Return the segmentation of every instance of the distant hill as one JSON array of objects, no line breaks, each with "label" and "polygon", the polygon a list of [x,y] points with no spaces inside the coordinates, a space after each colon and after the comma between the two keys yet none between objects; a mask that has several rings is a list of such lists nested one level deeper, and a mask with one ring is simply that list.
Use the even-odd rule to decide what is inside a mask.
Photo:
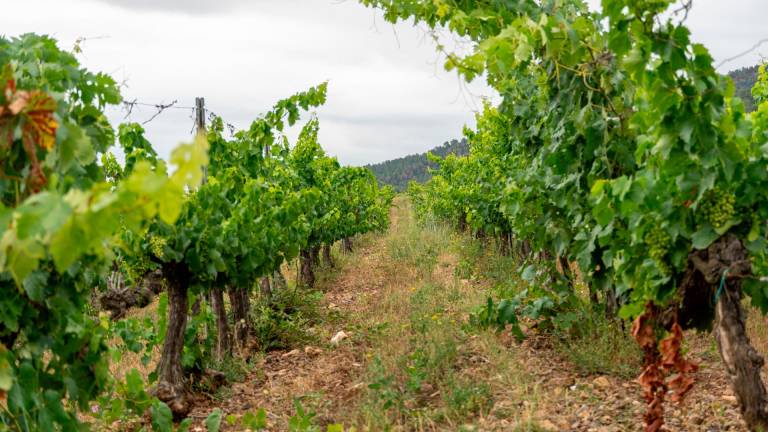
[{"label": "distant hill", "polygon": [[728,75],[733,79],[735,86],[735,92],[744,102],[747,112],[752,112],[755,108],[755,104],[751,94],[751,90],[757,79],[758,65],[750,67],[746,67],[729,72]]},{"label": "distant hill", "polygon": [[[412,180],[423,183],[428,180],[431,176],[428,171],[428,167],[435,168],[437,167],[428,161],[426,153],[408,155],[404,157],[366,166],[374,173],[380,184],[393,186],[398,191],[402,191],[406,189],[409,182]],[[469,148],[466,139],[460,140],[453,140],[431,150],[430,152],[443,158],[449,154],[464,155],[469,154]]]}]

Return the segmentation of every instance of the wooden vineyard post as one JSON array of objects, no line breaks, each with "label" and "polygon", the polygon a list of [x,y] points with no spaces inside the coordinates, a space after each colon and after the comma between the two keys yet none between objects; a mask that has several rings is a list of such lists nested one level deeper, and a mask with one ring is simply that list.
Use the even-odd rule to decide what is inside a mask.
[{"label": "wooden vineyard post", "polygon": [[[196,134],[205,134],[206,130],[205,121],[205,102],[203,97],[197,97],[195,100],[195,116]],[[202,166],[203,174],[203,184],[207,183],[208,170],[207,166]]]}]

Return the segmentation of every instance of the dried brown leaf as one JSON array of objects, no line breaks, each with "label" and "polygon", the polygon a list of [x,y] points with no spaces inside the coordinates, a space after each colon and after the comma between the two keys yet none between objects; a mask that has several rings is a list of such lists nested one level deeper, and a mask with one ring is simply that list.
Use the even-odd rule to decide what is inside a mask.
[{"label": "dried brown leaf", "polygon": [[668,383],[669,388],[673,391],[672,398],[673,402],[681,402],[693,386],[695,382],[694,378],[686,374],[681,373],[674,376]]},{"label": "dried brown leaf", "polygon": [[645,312],[637,317],[633,323],[631,334],[642,348],[650,347],[656,344],[656,340],[654,330],[651,321],[653,314],[651,307],[648,306]]}]

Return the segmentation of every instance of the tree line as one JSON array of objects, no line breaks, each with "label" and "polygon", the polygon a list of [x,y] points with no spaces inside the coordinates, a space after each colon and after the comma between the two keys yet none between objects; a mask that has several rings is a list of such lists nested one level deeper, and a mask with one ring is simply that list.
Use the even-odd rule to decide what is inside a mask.
[{"label": "tree line", "polygon": [[372,171],[381,185],[389,185],[399,192],[405,191],[409,182],[414,181],[421,183],[425,182],[431,178],[431,170],[437,168],[437,164],[429,159],[428,155],[431,154],[440,158],[443,158],[450,154],[460,155],[467,155],[469,150],[466,139],[462,139],[458,140],[454,139],[434,148],[428,152],[419,154],[415,154],[378,163],[364,166]]}]

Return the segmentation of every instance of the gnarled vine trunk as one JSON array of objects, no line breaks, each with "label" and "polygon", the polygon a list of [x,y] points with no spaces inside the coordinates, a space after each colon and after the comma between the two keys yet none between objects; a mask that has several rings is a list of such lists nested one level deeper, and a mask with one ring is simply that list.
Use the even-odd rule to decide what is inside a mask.
[{"label": "gnarled vine trunk", "polygon": [[300,285],[306,288],[312,288],[315,282],[315,278],[314,271],[312,263],[312,253],[310,249],[302,249],[300,255]]},{"label": "gnarled vine trunk", "polygon": [[191,406],[187,396],[185,379],[181,361],[188,314],[188,300],[187,296],[189,280],[189,274],[184,266],[177,264],[168,264],[162,269],[167,281],[168,303],[169,307],[166,333],[161,355],[157,369],[159,380],[154,394],[169,406],[175,418],[183,418],[189,413]]},{"label": "gnarled vine trunk", "polygon": [[510,238],[508,234],[504,233],[497,237],[497,241],[499,253],[503,256],[508,256],[512,253],[511,246]]},{"label": "gnarled vine trunk", "polygon": [[228,294],[230,301],[234,324],[234,340],[239,347],[244,347],[247,341],[250,330],[249,310],[250,306],[247,290],[229,286],[228,290]]},{"label": "gnarled vine trunk", "polygon": [[[740,240],[732,235],[726,235],[719,239],[705,250],[695,252],[689,255],[689,268],[682,280],[681,287],[684,291],[684,309],[687,315],[691,313],[692,305],[703,297],[708,304],[698,304],[693,313],[710,314],[713,302],[715,319],[714,334],[732,388],[737,398],[743,419],[751,431],[761,431],[768,430],[768,395],[760,374],[764,362],[763,358],[752,346],[746,333],[745,316],[740,304],[742,299],[741,280],[752,273],[746,249]],[[692,324],[702,320],[690,315],[686,320]]]},{"label": "gnarled vine trunk", "polygon": [[103,310],[110,311],[112,320],[118,320],[123,318],[128,310],[134,307],[145,307],[150,303],[155,295],[160,293],[163,289],[162,273],[158,271],[147,272],[140,280],[139,283],[133,286],[126,286],[120,274],[112,274],[108,283],[108,289],[103,293],[95,294],[99,307]]},{"label": "gnarled vine trunk", "polygon": [[272,295],[272,285],[269,276],[265,276],[260,279],[259,283],[260,289],[260,294],[264,300],[269,300]]},{"label": "gnarled vine trunk", "polygon": [[571,291],[573,291],[575,281],[574,278],[573,272],[571,268],[570,262],[566,256],[561,255],[557,257],[557,265],[560,269]]},{"label": "gnarled vine trunk", "polygon": [[460,232],[464,232],[467,230],[468,226],[467,221],[467,217],[466,213],[463,212],[459,214],[458,220],[457,227]]},{"label": "gnarled vine trunk", "polygon": [[715,321],[715,336],[721,356],[725,364],[729,380],[739,403],[742,416],[751,431],[768,431],[768,397],[765,386],[761,378],[760,372],[764,364],[764,359],[751,345],[745,330],[745,317],[740,305],[741,295],[741,282],[737,280],[728,280],[716,306]]},{"label": "gnarled vine trunk", "polygon": [[533,253],[531,245],[529,240],[525,239],[527,240],[523,240],[520,249],[522,260],[528,259],[532,254]]},{"label": "gnarled vine trunk", "polygon": [[317,245],[319,246],[315,246],[310,249],[311,263],[313,269],[318,267],[320,264],[320,254],[321,246]]},{"label": "gnarled vine trunk", "polygon": [[331,244],[327,243],[323,245],[322,250],[323,258],[324,262],[327,267],[332,268],[336,265],[335,264],[333,260],[331,248]]},{"label": "gnarled vine trunk", "polygon": [[617,297],[615,288],[612,286],[605,291],[605,314],[606,318],[610,319],[614,319],[618,316],[619,306],[619,301]]},{"label": "gnarled vine trunk", "polygon": [[223,291],[222,289],[215,289],[211,291],[211,303],[214,313],[216,321],[216,336],[215,357],[220,363],[231,350],[231,339],[224,302]]},{"label": "gnarled vine trunk", "polygon": [[352,253],[353,249],[353,246],[352,239],[348,237],[342,240],[342,251],[345,253]]}]

